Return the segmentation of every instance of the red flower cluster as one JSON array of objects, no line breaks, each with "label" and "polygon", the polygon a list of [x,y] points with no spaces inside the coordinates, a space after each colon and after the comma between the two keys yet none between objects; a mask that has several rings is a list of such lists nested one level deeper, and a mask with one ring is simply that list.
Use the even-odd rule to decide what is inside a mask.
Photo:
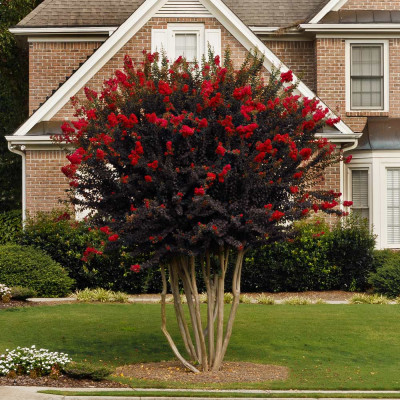
[{"label": "red flower cluster", "polygon": [[197,196],[203,196],[205,195],[205,191],[203,187],[199,187],[201,188],[195,188],[194,190],[194,194]]},{"label": "red flower cluster", "polygon": [[293,78],[293,72],[290,70],[289,70],[286,72],[281,73],[280,78],[281,82],[292,82]]},{"label": "red flower cluster", "polygon": [[131,265],[130,270],[136,273],[139,273],[141,269],[141,266],[138,264],[134,264],[136,265]]},{"label": "red flower cluster", "polygon": [[278,221],[282,218],[283,218],[285,214],[284,213],[277,210],[275,210],[272,214],[269,220],[272,221]]},{"label": "red flower cluster", "polygon": [[224,182],[225,177],[227,174],[231,169],[231,165],[229,164],[228,164],[224,166],[222,172],[218,174],[218,179],[220,183]]},{"label": "red flower cluster", "polygon": [[83,256],[81,260],[87,262],[92,255],[102,255],[103,253],[103,252],[98,250],[93,247],[87,247],[83,254]]}]

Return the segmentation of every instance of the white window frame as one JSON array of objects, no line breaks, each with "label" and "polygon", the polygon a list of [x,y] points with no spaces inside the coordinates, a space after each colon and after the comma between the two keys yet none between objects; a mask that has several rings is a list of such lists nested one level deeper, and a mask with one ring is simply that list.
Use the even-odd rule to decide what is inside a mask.
[{"label": "white window frame", "polygon": [[383,176],[382,183],[384,191],[383,200],[383,224],[384,228],[382,233],[384,246],[385,248],[398,249],[400,248],[400,243],[388,244],[388,226],[387,213],[388,207],[387,184],[387,178],[388,170],[399,169],[400,171],[400,164],[395,162],[391,163],[384,162],[381,166],[381,172]]},{"label": "white window frame", "polygon": [[[371,164],[362,163],[358,164],[347,168],[347,181],[346,190],[343,197],[343,200],[348,200],[353,199],[352,186],[353,188],[352,179],[352,171],[359,170],[368,171],[368,212],[369,210],[368,217],[368,222],[371,231],[373,224],[372,219],[373,215],[372,211],[373,211],[372,203],[373,201],[373,197],[371,180],[371,168],[372,168]],[[348,209],[343,210],[348,212]],[[352,210],[352,207],[349,209]]]},{"label": "white window frame", "polygon": [[[345,70],[346,92],[346,112],[358,112],[362,111],[373,112],[389,112],[389,41],[380,39],[366,39],[353,39],[345,41]],[[381,45],[383,49],[383,105],[381,108],[367,107],[362,108],[358,107],[352,108],[351,101],[351,47],[353,44],[366,45]]]},{"label": "white window frame", "polygon": [[186,23],[168,23],[167,30],[167,54],[169,61],[174,60],[178,57],[175,53],[175,34],[197,34],[197,51],[196,60],[201,63],[202,56],[205,52],[205,29],[204,24]]}]

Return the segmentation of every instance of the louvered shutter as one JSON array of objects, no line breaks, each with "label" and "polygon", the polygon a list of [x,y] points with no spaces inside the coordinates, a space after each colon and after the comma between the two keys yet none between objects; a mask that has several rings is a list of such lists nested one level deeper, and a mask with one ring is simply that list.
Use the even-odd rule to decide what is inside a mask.
[{"label": "louvered shutter", "polygon": [[210,46],[214,53],[214,56],[218,55],[221,56],[221,30],[219,29],[206,29],[205,32],[205,49],[206,57],[207,59],[208,51],[208,47]]},{"label": "louvered shutter", "polygon": [[353,211],[354,211],[360,214],[362,218],[369,219],[369,210],[368,187],[368,170],[352,170],[352,191]]},{"label": "louvered shutter", "polygon": [[160,56],[164,51],[167,56],[168,54],[167,38],[168,38],[166,29],[152,29],[151,33],[151,51],[152,53],[156,52],[160,53]]},{"label": "louvered shutter", "polygon": [[388,169],[387,172],[387,240],[388,244],[400,244],[400,169]]}]

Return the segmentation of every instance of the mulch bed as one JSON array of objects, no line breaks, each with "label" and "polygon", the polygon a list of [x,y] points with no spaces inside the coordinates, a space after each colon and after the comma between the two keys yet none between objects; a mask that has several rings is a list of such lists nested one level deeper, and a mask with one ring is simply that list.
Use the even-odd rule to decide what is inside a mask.
[{"label": "mulch bed", "polygon": [[275,380],[286,380],[289,374],[289,370],[287,367],[272,365],[258,364],[247,362],[227,362],[223,363],[222,371],[216,372],[206,372],[198,374],[191,372],[183,366],[178,361],[171,361],[169,362],[163,362],[139,364],[135,364],[118,367],[116,371],[117,375],[137,379],[164,381],[171,381],[187,383],[222,383],[245,382],[259,382]]},{"label": "mulch bed", "polygon": [[0,377],[0,386],[32,386],[53,387],[84,388],[117,388],[130,387],[116,382],[104,380],[102,381],[81,380],[70,378],[66,376],[61,376],[57,379],[53,379],[48,377],[31,378],[28,376],[19,376],[15,378]]}]

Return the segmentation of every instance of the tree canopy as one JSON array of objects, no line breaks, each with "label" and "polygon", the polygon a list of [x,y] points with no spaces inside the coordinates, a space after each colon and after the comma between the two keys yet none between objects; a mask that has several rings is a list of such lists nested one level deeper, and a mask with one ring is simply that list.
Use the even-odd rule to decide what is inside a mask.
[{"label": "tree canopy", "polygon": [[[247,249],[291,236],[293,221],[306,218],[313,211],[340,215],[344,214],[338,207],[340,194],[330,190],[318,190],[314,187],[321,182],[324,170],[339,160],[341,155],[329,141],[315,136],[325,124],[333,125],[338,121],[328,117],[329,110],[321,107],[317,99],[309,99],[296,94],[292,72],[273,71],[268,78],[261,57],[249,54],[239,71],[235,71],[227,51],[223,62],[210,53],[208,61],[195,66],[180,57],[171,66],[164,57],[160,66],[156,54],[146,54],[143,62],[134,63],[127,55],[124,67],[105,83],[101,94],[85,87],[86,101],[75,100],[77,121],[64,123],[62,141],[76,148],[67,157],[70,163],[61,169],[70,180],[72,203],[79,208],[91,211],[93,226],[105,235],[102,247],[89,246],[83,257],[88,258],[116,246],[124,246],[131,254],[147,253],[148,261],[143,265],[131,265],[132,270],[158,265],[167,265],[179,323],[186,348],[191,358],[199,363],[204,370],[220,368],[232,330],[233,318],[239,301],[241,266]],[[232,291],[235,298],[223,338],[223,304],[224,282],[231,254],[236,257],[233,268]],[[208,296],[208,328],[202,329],[196,282],[196,265],[201,265]],[[184,287],[195,332],[195,346],[187,330],[179,298],[179,279]],[[163,330],[173,348],[172,343],[163,321]],[[213,328],[215,317],[217,321],[215,341]],[[205,342],[206,334],[209,338],[207,353]]]}]

